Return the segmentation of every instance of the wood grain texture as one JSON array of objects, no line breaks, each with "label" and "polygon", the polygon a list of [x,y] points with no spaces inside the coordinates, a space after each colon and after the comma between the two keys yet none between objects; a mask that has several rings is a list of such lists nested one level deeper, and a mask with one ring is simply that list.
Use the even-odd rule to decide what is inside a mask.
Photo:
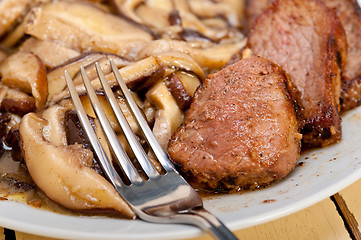
[{"label": "wood grain texture", "polygon": [[352,239],[361,239],[360,229],[361,217],[361,180],[359,180],[353,184],[345,189],[339,192],[339,195],[343,198],[347,205],[348,209],[356,220],[358,224],[357,228],[358,232],[354,238]]},{"label": "wood grain texture", "polygon": [[[343,222],[336,209],[333,203],[329,198],[319,203],[306,209],[288,216],[254,227],[238,231],[235,232],[237,237],[241,240],[287,240],[289,239],[296,240],[350,240],[350,237],[344,226]],[[208,236],[202,236],[191,240],[212,240],[212,238]]]},{"label": "wood grain texture", "polygon": [[[333,202],[328,198],[317,204],[306,209],[288,216],[257,226],[242,230],[236,231],[235,233],[240,240],[286,240],[290,239],[297,240],[349,240],[351,239],[344,225],[343,221],[336,208]],[[357,221],[361,223],[361,179],[359,181],[339,193],[346,202],[348,208],[352,213]],[[16,236],[17,240],[53,240],[55,239],[41,237],[19,232],[16,232]],[[192,240],[213,240],[210,236],[203,235],[202,237],[191,239]],[[0,240],[4,240],[1,237],[2,232],[0,227]]]},{"label": "wood grain texture", "polygon": [[349,209],[345,201],[340,194],[336,194],[332,196],[331,197],[331,198],[335,205],[339,214],[342,218],[345,226],[350,235],[353,240],[361,240],[361,236],[360,232],[358,228],[359,225],[353,214]]},{"label": "wood grain texture", "polygon": [[16,232],[16,240],[60,240],[62,239],[57,239],[45,237],[42,237],[29,234],[18,232]]},{"label": "wood grain texture", "polygon": [[0,229],[0,240],[5,240],[4,230],[1,226]]}]

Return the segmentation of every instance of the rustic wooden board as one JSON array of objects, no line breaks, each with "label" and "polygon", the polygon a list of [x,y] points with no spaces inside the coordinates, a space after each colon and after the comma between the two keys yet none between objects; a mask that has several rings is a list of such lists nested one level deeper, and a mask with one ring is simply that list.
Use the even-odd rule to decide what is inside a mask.
[{"label": "rustic wooden board", "polygon": [[[288,216],[258,226],[234,232],[240,240],[269,240],[288,239],[299,240],[303,239],[314,240],[347,240],[351,239],[349,234],[339,213],[344,214],[349,214],[353,215],[355,220],[354,225],[361,221],[361,180],[360,180],[344,190],[340,192],[339,196],[336,196],[337,202],[342,206],[337,210],[333,201],[328,198],[317,204],[306,209]],[[46,238],[19,232],[16,232],[16,240],[51,240],[51,238]],[[190,240],[212,240],[212,238],[206,235],[201,237],[192,239]],[[3,228],[0,228],[0,240],[4,240]],[[349,222],[352,216],[348,216]],[[358,230],[357,225],[354,231]],[[344,209],[341,212],[340,208]]]},{"label": "rustic wooden board", "polygon": [[0,229],[0,240],[5,240],[4,230],[1,226]]},{"label": "rustic wooden board", "polygon": [[24,233],[18,232],[16,232],[16,240],[59,240],[61,239],[56,239],[44,237],[37,236]]},{"label": "rustic wooden board", "polygon": [[[236,232],[236,236],[241,240],[285,240],[289,239],[296,240],[350,240],[350,236],[344,226],[342,219],[339,215],[334,204],[329,198],[319,203],[304,210],[282,218],[254,227],[242,230]],[[194,239],[191,240],[212,240],[212,238],[208,236],[203,237]]]},{"label": "rustic wooden board", "polygon": [[339,196],[344,200],[347,206],[347,207],[346,211],[345,209],[343,214],[344,214],[346,219],[350,219],[348,225],[348,226],[354,235],[353,234],[353,239],[357,239],[355,240],[361,239],[361,236],[359,223],[361,223],[361,180],[359,180],[353,184],[345,189],[339,192]]}]

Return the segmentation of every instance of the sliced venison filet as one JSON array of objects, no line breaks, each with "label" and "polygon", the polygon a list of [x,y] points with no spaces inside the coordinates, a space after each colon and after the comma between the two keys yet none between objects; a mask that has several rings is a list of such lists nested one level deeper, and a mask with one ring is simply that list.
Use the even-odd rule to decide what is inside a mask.
[{"label": "sliced venison filet", "polygon": [[270,183],[275,180],[285,177],[294,167],[299,155],[301,138],[294,103],[288,90],[290,82],[283,70],[278,66],[265,59],[253,56],[237,62],[210,76],[196,92],[194,100],[187,113],[184,123],[176,131],[169,144],[168,151],[172,160],[180,169],[195,187],[216,191],[226,191],[234,189],[253,189]]},{"label": "sliced venison filet", "polygon": [[341,79],[341,70],[346,57],[346,40],[343,28],[337,15],[321,1],[315,0],[278,0],[257,18],[250,31],[247,47],[251,49],[254,54],[264,57],[280,65],[290,76],[299,93],[297,100],[300,106],[300,113],[303,124],[302,129],[304,146],[309,147],[325,146],[337,142],[341,139],[341,120],[339,115],[340,105]]},{"label": "sliced venison filet", "polygon": [[[342,102],[341,106],[343,111],[351,109],[361,105],[361,30],[361,10],[357,0],[323,0],[326,6],[333,9],[340,19],[346,34],[347,44],[347,56],[345,66],[342,75],[342,87],[341,96]],[[251,28],[252,25],[257,17],[270,6],[274,0],[247,0],[245,11],[247,29]]]}]

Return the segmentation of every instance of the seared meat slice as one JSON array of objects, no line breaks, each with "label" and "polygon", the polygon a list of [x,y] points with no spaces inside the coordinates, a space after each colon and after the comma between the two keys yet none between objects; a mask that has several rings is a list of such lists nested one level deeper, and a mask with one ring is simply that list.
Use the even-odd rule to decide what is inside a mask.
[{"label": "seared meat slice", "polygon": [[[345,111],[361,105],[361,37],[361,10],[357,0],[323,0],[326,6],[333,9],[339,17],[346,34],[347,44],[347,56],[345,66],[342,75],[342,89],[341,93],[342,105],[342,110]],[[246,17],[246,25],[249,29],[257,17],[270,6],[274,0],[247,0],[245,13]]]},{"label": "seared meat slice", "polygon": [[246,0],[245,3],[245,25],[246,31],[249,31],[257,17],[271,5],[274,0]]},{"label": "seared meat slice", "polygon": [[346,41],[345,34],[339,19],[333,11],[324,5],[322,1],[314,0],[305,1],[299,0],[279,0],[258,17],[250,32],[247,47],[251,48],[253,54],[267,58],[283,67],[290,76],[299,93],[297,100],[301,108],[300,112],[303,124],[302,134],[304,134],[303,141],[304,145],[310,147],[325,146],[337,142],[341,139],[341,120],[339,115],[340,105],[339,101],[341,88],[341,69],[346,57]]},{"label": "seared meat slice", "polygon": [[325,0],[326,5],[335,9],[340,19],[345,30],[347,41],[347,55],[345,67],[343,73],[343,82],[341,94],[342,104],[342,110],[348,110],[361,105],[361,10],[356,0]]},{"label": "seared meat slice", "polygon": [[253,189],[263,185],[267,185],[273,181],[285,177],[294,167],[299,155],[302,135],[298,132],[299,127],[293,102],[288,90],[290,82],[287,76],[280,67],[265,59],[253,56],[237,62],[210,76],[197,91],[184,122],[173,135],[168,148],[168,152],[172,160],[195,187],[216,191],[224,191],[234,189]]}]

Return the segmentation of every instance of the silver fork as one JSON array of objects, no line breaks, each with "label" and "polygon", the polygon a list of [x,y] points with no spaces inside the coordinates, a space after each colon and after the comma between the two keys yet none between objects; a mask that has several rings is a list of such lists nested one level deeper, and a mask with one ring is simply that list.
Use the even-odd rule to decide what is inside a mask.
[{"label": "silver fork", "polygon": [[158,143],[123,80],[114,62],[110,60],[113,73],[127,102],[135,117],[148,143],[166,173],[161,175],[152,164],[138,141],[118,104],[99,64],[95,64],[98,75],[105,94],[110,105],[137,160],[142,168],[148,179],[143,179],[140,175],[123,149],[114,132],[100,104],[95,92],[83,67],[81,67],[81,75],[89,98],[93,107],[95,113],[108,139],[109,144],[124,174],[128,179],[131,184],[125,184],[114,168],[111,164],[92,127],[81,103],[69,73],[65,70],[65,77],[69,91],[77,113],[84,130],[88,136],[100,164],[107,178],[113,185],[120,195],[131,207],[138,217],[146,221],[156,223],[177,223],[194,225],[210,233],[217,239],[231,240],[237,239],[231,231],[217,218],[209,212],[204,209],[202,200],[199,195],[178,173]]}]

